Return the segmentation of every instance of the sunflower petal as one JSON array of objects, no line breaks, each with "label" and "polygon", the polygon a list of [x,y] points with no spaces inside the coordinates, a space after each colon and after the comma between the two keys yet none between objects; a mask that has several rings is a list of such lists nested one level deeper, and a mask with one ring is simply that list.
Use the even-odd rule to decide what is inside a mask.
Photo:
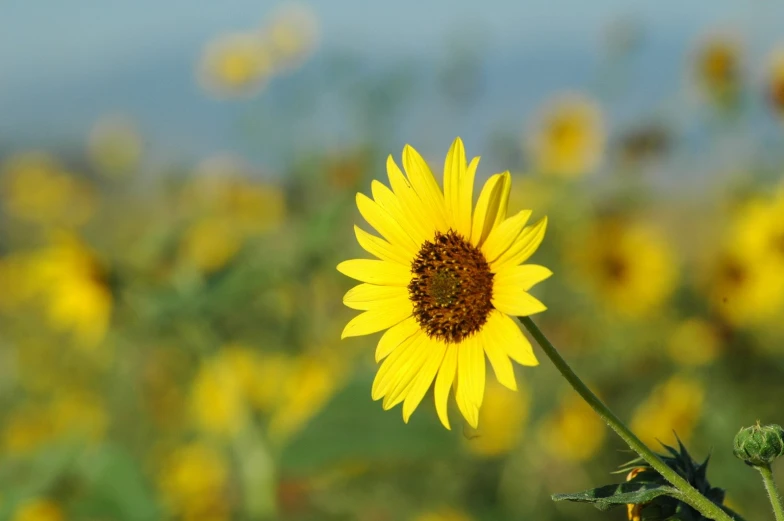
[{"label": "sunflower petal", "polygon": [[426,347],[429,352],[427,360],[421,368],[412,388],[406,393],[406,397],[403,406],[403,418],[405,423],[408,423],[409,419],[424,397],[434,380],[442,364],[447,347],[447,343],[431,340]]},{"label": "sunflower petal", "polygon": [[385,396],[390,391],[392,386],[399,380],[400,371],[409,366],[419,353],[419,348],[426,335],[420,332],[413,335],[407,339],[384,360],[379,369],[373,382],[371,394],[373,400],[377,400]]},{"label": "sunflower petal", "polygon": [[422,200],[426,208],[430,209],[430,213],[437,231],[446,232],[451,226],[446,211],[446,207],[443,195],[428,165],[417,151],[409,145],[405,145],[403,152],[403,163],[405,171],[411,184]]},{"label": "sunflower petal", "polygon": [[399,286],[407,286],[411,279],[411,275],[410,268],[396,263],[392,263],[380,260],[358,259],[352,259],[340,263],[337,267],[337,270],[344,274],[359,281],[378,285]]},{"label": "sunflower petal", "polygon": [[431,240],[436,232],[436,226],[433,218],[430,217],[430,211],[424,204],[422,200],[390,155],[387,159],[387,169],[389,181],[393,191],[400,201],[403,208],[406,213],[412,216],[411,220],[415,230],[413,234],[415,239],[419,239],[420,244],[426,240]]},{"label": "sunflower petal", "polygon": [[401,201],[390,188],[375,179],[371,184],[371,189],[374,200],[383,208],[387,211],[394,220],[400,224],[416,244],[420,244],[430,237],[422,236],[420,228],[417,224],[412,212],[405,210]]},{"label": "sunflower petal", "polygon": [[391,300],[408,297],[408,289],[398,286],[381,286],[363,283],[352,288],[343,296],[343,304],[350,308],[360,310],[368,310],[388,306]]},{"label": "sunflower petal", "polygon": [[545,267],[531,264],[527,264],[516,266],[507,266],[495,273],[493,280],[494,294],[496,291],[505,292],[529,291],[536,284],[546,279],[552,275],[552,271]]},{"label": "sunflower petal", "polygon": [[501,174],[495,174],[489,178],[481,190],[477,204],[474,211],[471,235],[471,242],[476,246],[481,246],[495,225],[498,215],[499,209],[502,199],[502,194],[506,186],[510,185],[510,175],[507,171]]},{"label": "sunflower petal", "polygon": [[406,297],[387,300],[387,305],[382,308],[377,308],[366,311],[358,315],[348,322],[341,335],[341,339],[349,337],[366,335],[377,332],[393,326],[399,323],[410,316],[412,312],[411,301]]},{"label": "sunflower petal", "polygon": [[516,215],[505,220],[497,226],[493,228],[481,248],[488,262],[492,263],[513,245],[515,239],[519,236],[532,212],[529,210],[522,210]]},{"label": "sunflower petal", "polygon": [[357,193],[356,199],[356,203],[361,215],[371,226],[389,242],[393,245],[403,249],[411,259],[418,250],[417,245],[410,235],[406,232],[398,221],[396,221],[390,213],[380,205],[368,197],[361,193]]},{"label": "sunflower petal", "polygon": [[450,390],[456,374],[457,365],[458,347],[454,345],[447,345],[443,361],[438,373],[434,387],[434,398],[436,410],[440,420],[446,429],[451,430],[448,415],[448,399]]},{"label": "sunflower petal", "polygon": [[382,336],[376,348],[375,359],[377,363],[388,356],[419,330],[419,325],[414,317],[412,316],[394,326],[388,329]]},{"label": "sunflower petal", "polygon": [[485,374],[484,354],[475,338],[469,338],[460,345],[458,355],[457,382],[456,397],[459,408],[470,425],[475,428],[478,426],[478,413],[483,399]]},{"label": "sunflower petal", "polygon": [[515,266],[525,261],[534,253],[541,243],[544,237],[548,221],[546,216],[534,224],[523,229],[507,250],[490,264],[494,271],[499,271],[508,266]]},{"label": "sunflower petal", "polygon": [[527,316],[541,312],[547,309],[545,305],[527,292],[511,290],[503,288],[503,291],[494,289],[493,296],[491,301],[493,306],[498,310],[512,316]]},{"label": "sunflower petal", "polygon": [[488,318],[488,321],[485,327],[489,327],[497,339],[497,345],[503,347],[510,358],[520,364],[527,366],[534,366],[538,365],[538,361],[535,356],[531,345],[514,320],[503,313],[497,311],[493,311]]},{"label": "sunflower petal", "polygon": [[494,330],[492,322],[488,321],[480,334],[480,341],[484,351],[492,367],[498,381],[503,385],[516,392],[517,386],[513,366],[506,352],[503,347],[503,341],[498,333]]},{"label": "sunflower petal", "polygon": [[473,201],[473,185],[476,168],[478,164],[478,158],[473,159],[471,166],[467,169],[465,150],[462,140],[458,137],[454,140],[446,157],[444,167],[444,193],[447,211],[456,231],[465,237],[469,237],[471,232],[471,213]]},{"label": "sunflower petal", "polygon": [[369,253],[384,261],[394,262],[406,265],[410,265],[411,260],[402,249],[396,248],[386,241],[369,233],[355,225],[354,228],[357,240],[361,247]]},{"label": "sunflower petal", "polygon": [[390,385],[382,404],[383,410],[388,410],[405,400],[408,394],[413,388],[418,377],[427,361],[430,354],[429,346],[429,339],[425,336],[419,345],[417,354],[411,357],[408,363],[402,368],[398,372],[393,379],[394,383]]}]

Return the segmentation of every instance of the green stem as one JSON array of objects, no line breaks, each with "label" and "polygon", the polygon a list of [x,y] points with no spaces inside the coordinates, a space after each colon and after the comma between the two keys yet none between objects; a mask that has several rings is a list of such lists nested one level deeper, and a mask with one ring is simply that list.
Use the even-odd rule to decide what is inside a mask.
[{"label": "green stem", "polygon": [[775,484],[772,471],[769,465],[765,465],[756,467],[762,476],[764,484],[774,510],[776,521],[784,521],[784,504]]},{"label": "green stem", "polygon": [[[578,393],[594,410],[626,443],[679,491],[680,495],[678,499],[688,504],[708,518],[717,521],[732,521],[731,517],[718,506],[701,494],[682,477],[669,467],[630,430],[582,381],[574,372],[558,351],[529,317],[519,317],[521,322],[534,338],[559,371]],[[784,521],[783,518],[776,521]]]}]

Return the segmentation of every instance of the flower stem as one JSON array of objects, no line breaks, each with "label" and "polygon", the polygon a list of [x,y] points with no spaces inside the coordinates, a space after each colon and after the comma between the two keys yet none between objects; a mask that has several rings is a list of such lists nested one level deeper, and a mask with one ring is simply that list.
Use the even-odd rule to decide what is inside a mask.
[{"label": "flower stem", "polygon": [[[519,319],[567,381],[607,424],[611,428],[641,457],[647,462],[680,492],[678,499],[688,504],[708,518],[717,521],[729,521],[733,519],[717,505],[701,494],[682,477],[669,467],[628,428],[582,381],[571,368],[552,344],[529,317],[519,317]],[[777,521],[784,521],[784,518],[777,518]]]},{"label": "flower stem", "polygon": [[784,504],[775,484],[771,468],[769,465],[755,466],[762,476],[764,484],[774,510],[776,521],[784,521]]}]

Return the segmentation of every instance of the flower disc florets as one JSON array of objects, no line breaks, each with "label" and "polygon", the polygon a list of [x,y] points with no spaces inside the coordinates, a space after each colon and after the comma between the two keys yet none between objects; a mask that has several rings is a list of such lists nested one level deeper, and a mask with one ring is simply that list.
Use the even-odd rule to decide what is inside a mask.
[{"label": "flower disc florets", "polygon": [[456,232],[450,229],[446,234],[437,233],[433,241],[425,241],[412,265],[413,278],[407,287],[414,306],[414,317],[428,336],[452,343],[458,343],[478,331],[485,323],[492,307],[493,274],[482,252]]}]

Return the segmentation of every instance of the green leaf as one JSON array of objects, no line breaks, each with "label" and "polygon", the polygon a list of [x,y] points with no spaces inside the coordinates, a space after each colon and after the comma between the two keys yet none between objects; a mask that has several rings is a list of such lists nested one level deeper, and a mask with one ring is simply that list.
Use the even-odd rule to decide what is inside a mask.
[{"label": "green leaf", "polygon": [[642,483],[629,482],[625,483],[609,485],[573,494],[558,494],[551,496],[554,501],[592,502],[599,510],[606,510],[621,505],[646,503],[658,497],[665,495],[677,497],[678,491],[673,487],[650,483]]}]

